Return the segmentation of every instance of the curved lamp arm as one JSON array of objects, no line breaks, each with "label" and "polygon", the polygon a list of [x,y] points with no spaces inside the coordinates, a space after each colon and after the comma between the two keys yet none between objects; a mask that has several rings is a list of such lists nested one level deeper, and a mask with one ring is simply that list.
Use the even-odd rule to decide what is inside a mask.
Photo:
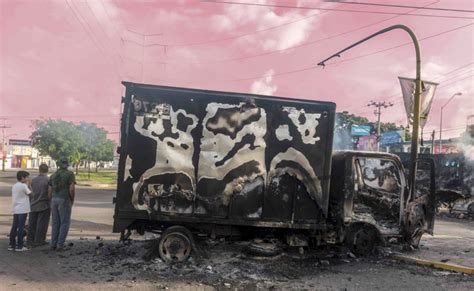
[{"label": "curved lamp arm", "polygon": [[407,201],[411,201],[414,197],[416,168],[416,162],[418,155],[418,140],[419,136],[420,114],[420,105],[421,83],[421,57],[419,44],[415,34],[410,28],[404,25],[397,24],[378,31],[332,55],[324,60],[318,63],[319,66],[325,66],[325,62],[333,58],[342,56],[341,54],[366,41],[377,36],[396,29],[401,29],[407,32],[410,36],[414,44],[416,55],[416,78],[415,82],[414,105],[413,112],[414,110],[413,130],[411,146],[411,152],[410,175],[409,179],[410,191],[410,196]]}]

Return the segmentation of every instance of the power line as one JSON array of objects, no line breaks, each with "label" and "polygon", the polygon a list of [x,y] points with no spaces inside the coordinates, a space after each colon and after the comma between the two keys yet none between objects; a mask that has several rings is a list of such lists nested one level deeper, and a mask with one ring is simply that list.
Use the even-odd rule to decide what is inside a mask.
[{"label": "power line", "polygon": [[[68,0],[64,0],[70,9],[73,13],[76,19],[80,24],[83,29],[96,47],[106,58],[108,56],[107,55],[103,49],[101,47],[98,42],[92,35],[92,29],[85,19],[84,21],[88,26],[91,31],[89,31],[80,18],[81,18],[75,10],[73,9],[72,4],[69,3]],[[112,61],[114,65],[115,72],[118,76],[120,80],[124,79],[123,77],[118,70],[116,66],[116,64],[112,59]]]},{"label": "power line", "polygon": [[457,83],[461,81],[463,81],[467,79],[472,78],[474,77],[474,74],[470,75],[461,79],[457,80],[455,80],[451,82],[444,84],[443,84],[438,87],[444,87],[448,85],[453,85],[451,84]]},{"label": "power line", "polygon": [[[218,60],[212,60],[214,61],[209,60],[192,62],[198,64],[208,64],[228,62],[245,60],[263,56],[270,55],[290,50],[315,44],[321,42],[348,34],[382,23],[405,15],[413,11],[415,11],[418,9],[413,9],[401,15],[392,16],[388,18],[365,25],[340,33],[335,34],[325,37],[311,41],[281,49],[272,50],[262,53],[240,57],[231,58]],[[438,0],[428,4],[422,7],[427,7],[431,5],[435,4],[439,2]]]},{"label": "power line", "polygon": [[[474,64],[474,62],[470,62],[469,64],[463,65],[452,70],[446,73],[440,75],[434,78],[433,81],[437,81],[441,78],[451,74],[455,72],[470,66]],[[388,96],[389,100],[393,99],[402,95],[401,93],[395,93],[393,94]],[[461,73],[461,74],[451,78],[452,79],[459,77],[459,76],[472,71],[472,68],[471,70]],[[449,80],[451,79],[445,79],[440,82],[444,82]],[[441,84],[441,86],[439,87],[441,87],[445,84]]]},{"label": "power line", "polygon": [[[297,9],[314,10],[333,11],[344,12],[359,13],[387,15],[403,15],[403,13],[390,12],[382,11],[369,11],[365,10],[345,9],[330,8],[314,7],[300,6],[282,5],[272,4],[250,3],[240,2],[224,1],[220,1],[202,0],[203,2],[207,2],[217,4],[228,4],[243,5],[263,7],[269,7],[286,8]],[[441,18],[464,19],[474,19],[474,17],[456,16],[435,15],[431,14],[407,14],[405,15],[412,16],[426,17]]]},{"label": "power line", "polygon": [[109,37],[107,33],[101,24],[99,20],[99,19],[90,5],[87,0],[85,0],[85,2],[88,8],[91,12],[93,16],[97,22],[99,27],[105,36],[109,41],[112,45],[112,49],[119,57],[123,62],[120,52],[117,51],[113,46],[113,40]]},{"label": "power line", "polygon": [[278,25],[265,28],[246,33],[238,35],[231,36],[223,38],[205,41],[177,44],[169,44],[168,46],[172,47],[189,46],[196,46],[219,42],[224,41],[241,38],[247,36],[263,32],[276,29],[282,27],[298,22],[299,22],[318,16],[328,12],[323,12],[325,13],[318,13],[307,16],[291,21]]},{"label": "power line", "polygon": [[[237,81],[250,80],[257,79],[265,77],[277,77],[283,75],[291,74],[309,70],[313,69],[317,67],[317,65],[307,67],[293,70],[289,71],[267,75],[250,77],[234,79],[230,80],[223,80],[226,81]],[[388,48],[372,52],[367,54],[361,55],[348,59],[327,64],[327,66],[341,63],[345,63],[354,60],[366,57],[387,51],[402,47],[413,43],[411,42],[398,45]],[[461,26],[425,37],[419,39],[420,42],[429,39],[448,33],[470,26],[474,24],[474,23],[469,23],[469,24]]]},{"label": "power line", "polygon": [[[342,60],[327,64],[327,65],[331,65],[349,62],[350,61],[358,59],[363,58],[377,54],[391,50],[405,46],[413,44],[414,43],[410,41],[399,45],[380,50],[376,51],[366,54]],[[472,21],[471,23],[460,26],[449,30],[443,31],[439,33],[418,39],[419,42],[439,36],[448,33],[473,25]]]},{"label": "power line", "polygon": [[334,2],[353,5],[375,6],[382,7],[404,8],[412,8],[428,10],[441,11],[458,12],[462,12],[473,13],[474,11],[474,10],[455,9],[447,8],[430,8],[414,6],[404,5],[387,4],[377,3],[359,2],[347,1],[341,0],[343,1],[331,0],[325,0],[328,2]]},{"label": "power line", "polygon": [[[474,62],[470,62],[470,63],[461,66],[451,70],[433,79],[434,80],[439,80],[442,76],[447,76],[455,72],[470,66],[474,64]],[[364,111],[356,110],[358,109],[367,108],[364,106],[360,106],[356,107],[353,107],[345,110],[352,112],[358,113],[366,113],[365,109]],[[395,93],[393,94],[388,96],[384,98],[384,101],[388,101],[393,100],[398,97],[402,96],[402,94],[400,93]],[[443,82],[457,78],[458,78],[466,73],[471,72],[472,70],[463,73],[454,77],[442,80],[439,82]],[[397,104],[402,102],[404,100],[400,99],[396,101],[393,101],[393,104]],[[442,84],[438,86],[438,88],[443,87],[450,84],[450,83],[446,84]],[[462,80],[466,79],[465,77],[464,79],[460,79]],[[456,80],[454,83],[457,82]]]},{"label": "power line", "polygon": [[269,51],[262,53],[246,56],[219,60],[211,61],[201,61],[197,62],[198,64],[213,63],[219,63],[233,61],[239,61],[259,57],[269,55],[286,51],[315,44],[321,42],[348,34],[380,23],[385,22],[392,19],[401,16],[396,16],[390,18],[379,21],[353,29],[347,31],[311,41],[281,49],[277,49]]}]

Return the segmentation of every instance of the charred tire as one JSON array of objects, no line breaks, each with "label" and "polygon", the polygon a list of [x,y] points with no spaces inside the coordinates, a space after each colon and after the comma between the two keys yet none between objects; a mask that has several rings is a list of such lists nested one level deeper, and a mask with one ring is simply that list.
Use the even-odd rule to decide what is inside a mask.
[{"label": "charred tire", "polygon": [[417,221],[412,234],[411,234],[409,242],[411,243],[409,244],[415,248],[419,248],[419,244],[424,233],[424,221],[421,219],[420,219]]},{"label": "charred tire", "polygon": [[365,224],[356,224],[351,226],[346,234],[345,241],[346,246],[355,254],[361,256],[366,256],[372,253],[380,241],[379,236],[377,230],[373,226]]},{"label": "charred tire", "polygon": [[249,255],[252,256],[273,257],[281,254],[283,250],[275,243],[266,243],[264,242],[260,243],[252,242],[245,248],[245,252]]},{"label": "charred tire", "polygon": [[193,248],[193,239],[192,234],[189,230],[184,227],[180,226],[172,226],[165,230],[162,234],[158,244],[158,254],[162,260],[168,263],[177,263],[186,261],[189,257]]},{"label": "charred tire", "polygon": [[470,204],[469,204],[467,208],[467,213],[469,216],[473,216],[474,218],[474,202]]}]

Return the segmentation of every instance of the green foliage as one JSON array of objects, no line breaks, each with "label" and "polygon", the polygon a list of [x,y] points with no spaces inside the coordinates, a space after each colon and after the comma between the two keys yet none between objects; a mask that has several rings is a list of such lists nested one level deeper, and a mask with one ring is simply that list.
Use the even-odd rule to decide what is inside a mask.
[{"label": "green foliage", "polygon": [[116,184],[117,178],[117,172],[115,171],[109,171],[91,172],[91,173],[80,171],[76,176],[76,181],[79,183],[84,183],[91,182],[109,184]]},{"label": "green foliage", "polygon": [[[377,125],[376,122],[370,122],[366,117],[358,116],[354,114],[350,114],[347,110],[342,112],[338,112],[336,116],[336,122],[334,132],[334,149],[352,149],[357,141],[352,139],[354,138],[351,135],[351,129],[352,125],[371,125],[375,134]],[[385,123],[381,122],[381,133],[392,131],[402,130],[405,128],[403,126],[399,126],[394,123]],[[411,138],[408,132],[408,140]]]},{"label": "green foliage", "polygon": [[68,158],[72,164],[78,166],[80,162],[85,160],[98,161],[109,161],[113,160],[113,155],[114,145],[113,141],[107,139],[107,132],[103,129],[98,127],[93,123],[82,122],[78,125],[71,122],[60,120],[37,121],[34,131],[31,136],[34,147],[43,155],[50,155],[55,161],[64,156]]},{"label": "green foliage", "polygon": [[31,136],[34,147],[43,155],[50,155],[54,160],[58,160],[62,156],[67,157],[71,157],[80,153],[83,142],[81,135],[73,123],[61,120],[49,120],[45,121],[37,121],[35,129]]},{"label": "green foliage", "polygon": [[91,161],[112,161],[113,157],[114,143],[110,140],[107,139],[107,132],[103,129],[97,127],[94,123],[89,123],[81,122],[78,126],[80,132],[85,143],[84,148],[83,146],[82,151],[87,159]]}]

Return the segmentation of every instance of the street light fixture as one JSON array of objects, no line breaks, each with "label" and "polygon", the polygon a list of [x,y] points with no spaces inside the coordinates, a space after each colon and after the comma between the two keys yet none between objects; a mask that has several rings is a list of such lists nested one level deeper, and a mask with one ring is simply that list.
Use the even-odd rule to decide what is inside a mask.
[{"label": "street light fixture", "polygon": [[[443,114],[443,110],[448,104],[455,96],[459,96],[463,94],[460,92],[453,94],[450,98],[441,108],[440,122],[439,139],[439,154],[441,154],[442,150],[442,128]],[[434,153],[434,148],[433,150],[433,155]]]},{"label": "street light fixture", "polygon": [[413,124],[413,134],[411,146],[411,156],[410,173],[411,173],[409,181],[410,189],[410,196],[407,201],[414,199],[416,165],[416,161],[418,157],[418,145],[420,121],[420,104],[421,82],[421,56],[419,44],[415,34],[410,28],[404,25],[399,24],[388,27],[370,35],[367,37],[349,46],[318,63],[318,65],[324,67],[326,62],[331,59],[336,57],[340,57],[343,52],[347,51],[372,38],[390,31],[397,29],[401,29],[407,32],[410,36],[414,45],[416,56],[416,76],[415,83],[414,102],[413,111],[414,115]]}]

